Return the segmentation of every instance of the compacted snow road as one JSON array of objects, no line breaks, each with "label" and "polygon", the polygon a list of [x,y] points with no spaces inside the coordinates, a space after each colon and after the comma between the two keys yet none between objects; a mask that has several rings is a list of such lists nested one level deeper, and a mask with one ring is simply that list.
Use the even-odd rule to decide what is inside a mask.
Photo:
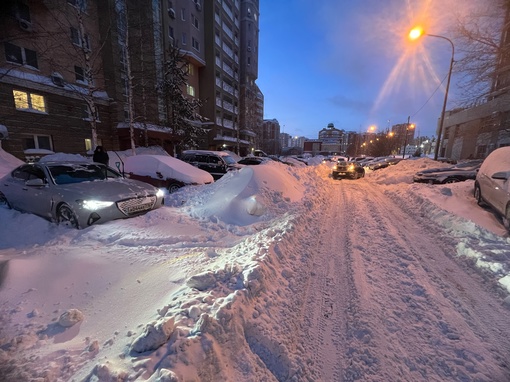
[{"label": "compacted snow road", "polygon": [[375,184],[364,179],[356,181],[343,180],[332,183],[330,208],[325,214],[321,231],[315,236],[313,264],[305,282],[304,295],[296,298],[302,302],[302,342],[308,354],[314,354],[313,364],[301,380],[344,381],[510,381],[510,322],[507,311],[490,288],[484,285],[482,278],[454,259],[455,244],[428,220],[417,215],[417,211],[406,208],[405,201],[395,201],[384,195]]}]

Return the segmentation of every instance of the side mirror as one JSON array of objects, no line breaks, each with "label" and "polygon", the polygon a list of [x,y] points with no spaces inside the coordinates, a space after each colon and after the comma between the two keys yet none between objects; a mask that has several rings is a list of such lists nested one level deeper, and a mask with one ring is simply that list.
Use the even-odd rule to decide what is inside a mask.
[{"label": "side mirror", "polygon": [[36,187],[45,186],[45,183],[43,179],[38,178],[36,179],[31,179],[25,182],[26,187],[27,186]]},{"label": "side mirror", "polygon": [[498,172],[494,173],[491,177],[493,179],[503,180],[506,181],[508,180],[510,176],[510,172],[501,171],[503,172]]}]

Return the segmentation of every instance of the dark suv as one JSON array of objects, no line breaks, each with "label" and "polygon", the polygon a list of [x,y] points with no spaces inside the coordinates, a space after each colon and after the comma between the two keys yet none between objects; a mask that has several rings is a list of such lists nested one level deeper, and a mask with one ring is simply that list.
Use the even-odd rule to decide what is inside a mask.
[{"label": "dark suv", "polygon": [[333,167],[331,175],[333,179],[346,178],[352,179],[356,179],[364,177],[365,173],[364,168],[355,162],[350,162],[340,159],[339,159]]},{"label": "dark suv", "polygon": [[181,155],[179,159],[201,169],[210,173],[216,181],[229,171],[239,169],[243,166],[237,163],[227,152],[203,150],[186,150]]}]

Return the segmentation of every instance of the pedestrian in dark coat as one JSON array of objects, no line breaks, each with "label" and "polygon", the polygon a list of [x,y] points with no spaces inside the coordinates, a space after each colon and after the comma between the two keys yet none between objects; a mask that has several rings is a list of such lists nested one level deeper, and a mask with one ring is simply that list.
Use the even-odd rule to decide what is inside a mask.
[{"label": "pedestrian in dark coat", "polygon": [[107,165],[109,164],[109,156],[105,149],[101,146],[97,146],[94,152],[93,157],[93,161],[99,163],[101,163]]}]

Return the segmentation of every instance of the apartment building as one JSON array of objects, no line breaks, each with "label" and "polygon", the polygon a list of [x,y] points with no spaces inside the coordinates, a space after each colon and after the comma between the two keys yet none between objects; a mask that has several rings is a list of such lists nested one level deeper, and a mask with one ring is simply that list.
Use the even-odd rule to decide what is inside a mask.
[{"label": "apartment building", "polygon": [[500,46],[490,93],[484,102],[468,108],[450,110],[445,113],[443,136],[439,148],[439,156],[448,157],[454,159],[465,159],[469,157],[484,158],[491,152],[497,148],[510,145],[510,57],[508,53],[510,48],[510,5],[506,4],[504,28],[501,33]]},{"label": "apartment building", "polygon": [[257,117],[253,115],[254,108],[248,107],[250,102],[260,107],[261,94],[255,84],[258,73],[258,20],[259,16],[258,1],[232,0],[212,0],[204,2],[203,7],[205,14],[205,56],[206,66],[201,68],[200,83],[200,95],[207,100],[202,108],[202,115],[208,119],[209,134],[206,148],[215,150],[228,149],[237,152],[242,156],[248,154],[253,146],[256,134],[255,129],[262,126],[262,118],[260,110],[256,109]]},{"label": "apartment building", "polygon": [[161,84],[168,79],[166,63],[176,48],[185,59],[187,78],[181,92],[188,98],[203,100],[203,105],[188,122],[207,129],[200,141],[200,148],[231,149],[246,155],[255,142],[255,129],[262,124],[263,96],[255,83],[258,73],[258,1],[232,0],[168,0],[145,2],[133,0],[46,0],[42,1],[10,0],[8,10],[0,15],[0,41],[3,45],[0,56],[0,138],[4,149],[22,159],[30,159],[35,155],[56,152],[87,154],[99,143],[108,150],[127,149],[133,146],[159,145],[172,154],[176,153],[179,137],[172,125],[171,100],[161,90]]},{"label": "apartment building", "polygon": [[2,43],[0,50],[0,123],[8,138],[2,141],[2,148],[21,159],[28,159],[52,152],[68,152],[84,154],[92,148],[93,137],[108,148],[117,147],[117,137],[111,129],[110,98],[104,90],[105,77],[102,71],[103,65],[100,49],[100,39],[96,3],[73,0],[49,1],[13,1],[3,5],[5,11],[0,14],[0,39]]}]

